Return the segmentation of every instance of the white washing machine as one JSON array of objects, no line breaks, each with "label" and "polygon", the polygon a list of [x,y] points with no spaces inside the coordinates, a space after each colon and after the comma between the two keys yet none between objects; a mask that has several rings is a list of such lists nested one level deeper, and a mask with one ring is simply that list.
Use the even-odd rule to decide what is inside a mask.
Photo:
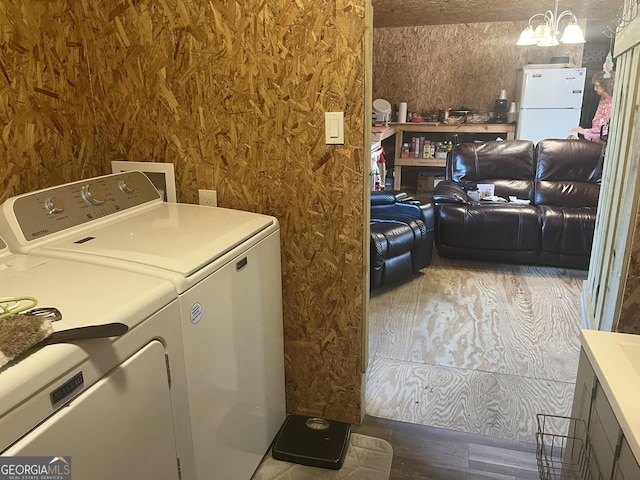
[{"label": "white washing machine", "polygon": [[284,366],[279,224],[273,217],[243,211],[163,202],[150,181],[141,172],[126,172],[68,184],[12,198],[3,204],[0,229],[13,251],[113,266],[126,270],[152,275],[172,281],[179,298],[196,473],[197,480],[247,480],[253,474],[285,418]]},{"label": "white washing machine", "polygon": [[[0,368],[0,456],[24,456],[61,457],[71,467],[72,478],[109,480],[114,478],[179,479],[184,474],[193,475],[193,462],[181,332],[176,320],[179,315],[177,296],[171,283],[154,277],[85,263],[11,253],[0,239],[0,290],[2,298],[29,296],[37,298],[39,306],[57,307],[63,318],[52,323],[54,332],[44,343],[32,348]],[[95,327],[102,327],[98,338],[80,338],[84,336],[95,337]]]}]

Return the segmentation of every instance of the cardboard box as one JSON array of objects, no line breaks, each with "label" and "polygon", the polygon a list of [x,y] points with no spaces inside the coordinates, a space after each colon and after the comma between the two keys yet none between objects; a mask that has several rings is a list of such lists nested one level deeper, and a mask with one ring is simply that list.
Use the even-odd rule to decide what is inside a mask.
[{"label": "cardboard box", "polygon": [[417,185],[416,194],[420,195],[421,194],[428,194],[432,192],[434,187],[434,176],[427,173],[429,172],[420,172],[417,179]]}]

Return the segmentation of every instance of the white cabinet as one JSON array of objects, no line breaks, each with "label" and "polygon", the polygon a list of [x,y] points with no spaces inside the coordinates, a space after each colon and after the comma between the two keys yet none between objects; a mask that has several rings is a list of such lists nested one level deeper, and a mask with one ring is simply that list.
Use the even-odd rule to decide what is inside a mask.
[{"label": "white cabinet", "polygon": [[624,436],[622,439],[618,461],[615,467],[613,478],[615,480],[632,480],[640,478],[640,468],[637,461],[634,457],[626,438]]},{"label": "white cabinet", "polygon": [[[581,350],[572,411],[572,417],[583,419],[587,426],[588,436],[588,443],[590,447],[590,467],[593,478],[625,480],[640,479],[640,467],[632,452],[628,442],[601,383],[584,350]],[[601,477],[597,474],[598,469]]]}]

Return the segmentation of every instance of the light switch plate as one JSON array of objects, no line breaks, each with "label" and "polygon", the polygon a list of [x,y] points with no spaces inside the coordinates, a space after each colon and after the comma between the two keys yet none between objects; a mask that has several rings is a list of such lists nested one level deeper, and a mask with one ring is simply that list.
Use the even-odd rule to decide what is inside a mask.
[{"label": "light switch plate", "polygon": [[344,144],[344,112],[325,112],[325,136],[326,144]]}]

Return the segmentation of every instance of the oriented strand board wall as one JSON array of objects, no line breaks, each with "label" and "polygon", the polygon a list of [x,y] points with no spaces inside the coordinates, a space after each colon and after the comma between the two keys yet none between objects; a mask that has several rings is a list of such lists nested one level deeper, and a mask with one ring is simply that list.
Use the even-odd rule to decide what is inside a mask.
[{"label": "oriented strand board wall", "polygon": [[519,47],[515,45],[523,26],[521,22],[486,23],[374,29],[373,86],[373,98],[384,98],[393,105],[404,101],[408,102],[408,110],[422,112],[436,109],[465,107],[480,111],[492,112],[496,100],[504,88],[510,101],[515,99],[516,70],[529,63],[548,63],[550,58],[556,56],[568,56],[572,64],[581,65],[583,45],[573,45],[544,48],[538,47]]},{"label": "oriented strand board wall", "polygon": [[[0,93],[1,139],[0,200],[22,192],[110,172],[110,160],[172,162],[176,165],[179,201],[196,203],[198,188],[215,188],[220,205],[275,215],[281,222],[284,295],[287,393],[288,411],[357,422],[361,413],[361,351],[363,316],[363,159],[369,148],[363,150],[365,0],[248,0],[241,2],[230,0],[102,0],[3,0],[0,4]],[[324,146],[324,111],[345,111],[345,146]]]},{"label": "oriented strand board wall", "polygon": [[620,308],[620,314],[616,331],[624,333],[640,334],[640,320],[638,317],[638,312],[640,305],[640,214],[640,210],[638,210],[633,230],[634,234],[629,254],[629,263],[625,280],[623,284],[624,291],[622,295],[622,302]]}]

